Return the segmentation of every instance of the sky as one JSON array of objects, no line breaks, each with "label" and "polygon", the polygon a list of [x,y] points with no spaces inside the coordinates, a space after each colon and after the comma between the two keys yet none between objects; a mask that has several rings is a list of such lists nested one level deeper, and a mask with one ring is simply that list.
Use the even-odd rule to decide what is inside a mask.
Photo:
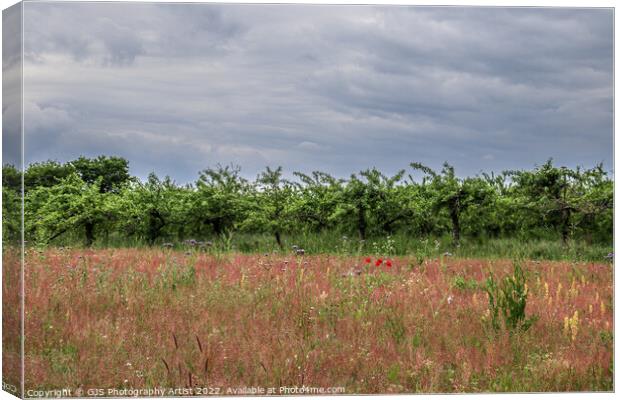
[{"label": "sky", "polygon": [[286,172],[321,170],[340,177],[374,166],[390,175],[416,161],[439,169],[445,160],[454,165],[459,176],[472,176],[483,171],[530,169],[552,157],[558,165],[591,167],[602,161],[606,170],[613,169],[613,16],[612,9],[496,8],[381,6],[257,5],[113,3],[31,3],[24,4],[24,126],[26,163],[51,159],[64,162],[81,156],[116,155],[129,159],[131,174],[144,178],[152,171],[184,183],[196,180],[199,171],[219,164],[238,164],[249,179],[267,166],[282,166]]}]

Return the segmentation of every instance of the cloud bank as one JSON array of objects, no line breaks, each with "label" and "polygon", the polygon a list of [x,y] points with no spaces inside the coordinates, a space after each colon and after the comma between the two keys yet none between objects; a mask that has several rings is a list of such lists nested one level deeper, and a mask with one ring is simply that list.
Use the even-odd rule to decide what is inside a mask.
[{"label": "cloud bank", "polygon": [[451,8],[376,6],[261,5],[110,3],[30,3],[25,4],[25,48],[24,83],[26,163],[54,158],[63,162],[81,155],[115,154],[129,158],[133,174],[144,177],[151,171],[170,175],[182,184],[196,179],[198,171],[217,163],[241,165],[246,176],[252,178],[267,165],[282,166],[289,172],[322,170],[342,177],[371,165],[392,173],[416,160],[437,168],[446,160],[455,165],[460,176],[486,171],[534,167],[552,156],[558,164],[591,166],[603,161],[607,169],[613,168],[613,71],[613,15],[611,9],[509,8]]}]

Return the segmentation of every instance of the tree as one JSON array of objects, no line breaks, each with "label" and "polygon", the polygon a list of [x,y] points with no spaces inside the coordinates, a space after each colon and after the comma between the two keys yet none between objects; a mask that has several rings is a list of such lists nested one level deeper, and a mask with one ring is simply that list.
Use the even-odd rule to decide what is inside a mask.
[{"label": "tree", "polygon": [[21,239],[22,197],[22,175],[20,171],[12,165],[6,163],[2,169],[2,215],[3,241],[8,242],[16,243]]},{"label": "tree", "polygon": [[119,157],[107,157],[103,155],[93,159],[82,157],[69,163],[75,170],[84,182],[88,184],[94,184],[97,180],[101,179],[100,188],[100,192],[105,193],[115,191],[119,191],[124,183],[127,183],[130,179],[128,163],[126,159]]},{"label": "tree", "polygon": [[22,176],[21,172],[14,166],[10,164],[4,164],[2,170],[2,185],[4,189],[9,189],[17,193],[21,193],[22,183]]},{"label": "tree", "polygon": [[90,247],[95,241],[95,228],[100,224],[108,224],[115,219],[117,211],[114,195],[109,193],[102,193],[100,188],[101,178],[92,184],[87,184],[75,173],[63,179],[57,184],[51,187],[42,186],[32,190],[26,198],[26,220],[29,224],[28,231],[33,232],[38,242],[43,244],[47,244],[63,234],[74,232],[80,228],[84,229],[85,245]]},{"label": "tree", "polygon": [[544,164],[531,171],[509,171],[516,184],[515,191],[520,209],[525,213],[534,213],[536,218],[540,219],[553,228],[561,237],[564,244],[568,244],[572,229],[580,219],[582,225],[591,222],[594,216],[606,210],[611,210],[613,203],[613,195],[612,182],[606,179],[606,174],[603,170],[601,165],[589,170],[583,170],[579,168],[572,170],[566,167],[554,167],[551,158]]},{"label": "tree", "polygon": [[403,206],[405,192],[398,185],[404,174],[404,169],[391,177],[387,177],[376,169],[372,168],[360,172],[359,175],[353,174],[342,192],[341,199],[335,215],[347,221],[351,221],[361,240],[366,240],[369,230],[374,233],[392,233],[396,223],[406,219],[411,215],[408,208]]},{"label": "tree", "polygon": [[51,160],[43,162],[30,164],[26,170],[24,177],[24,190],[27,192],[39,187],[51,187],[59,183],[63,179],[67,178],[71,174],[75,172],[75,169],[69,164],[62,164],[56,161]]},{"label": "tree", "polygon": [[186,202],[183,189],[178,187],[169,177],[160,180],[155,173],[150,173],[145,183],[139,182],[132,185],[126,185],[120,195],[122,204],[121,210],[124,229],[129,234],[136,234],[140,237],[145,239],[150,246],[154,245],[157,240],[164,235],[167,229],[176,224],[181,224],[186,206]]},{"label": "tree", "polygon": [[453,243],[455,245],[459,245],[461,236],[461,217],[463,212],[474,206],[479,206],[485,203],[490,197],[491,193],[488,186],[483,179],[475,178],[459,179],[455,174],[454,168],[446,162],[440,174],[425,166],[419,163],[410,163],[411,167],[417,170],[421,171],[430,176],[430,181],[427,187],[434,209],[438,212],[445,210],[447,211],[451,222]]},{"label": "tree", "polygon": [[296,220],[303,224],[311,230],[317,232],[333,227],[333,216],[338,206],[339,199],[341,195],[343,180],[336,179],[328,174],[314,170],[311,175],[296,172],[293,174],[300,179],[301,183],[294,183],[297,190],[297,195],[293,198],[292,212]]},{"label": "tree", "polygon": [[210,227],[216,235],[220,235],[237,227],[245,217],[248,208],[247,199],[250,188],[249,182],[240,176],[240,168],[234,165],[226,166],[217,165],[217,168],[210,168],[200,172],[200,176],[196,184],[196,190],[194,194],[191,208],[191,217]]},{"label": "tree", "polygon": [[289,229],[292,221],[290,207],[294,191],[294,185],[289,181],[282,178],[282,166],[275,169],[266,166],[265,171],[261,172],[257,178],[256,185],[257,190],[253,194],[252,199],[253,208],[244,223],[244,226],[272,233],[280,249],[283,249],[282,232]]}]

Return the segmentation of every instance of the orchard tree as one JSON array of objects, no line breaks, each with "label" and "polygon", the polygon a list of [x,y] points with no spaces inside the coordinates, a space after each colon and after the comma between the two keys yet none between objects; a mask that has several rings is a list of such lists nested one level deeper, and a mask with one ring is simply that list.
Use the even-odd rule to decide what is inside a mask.
[{"label": "orchard tree", "polygon": [[374,168],[360,172],[359,175],[353,174],[342,191],[338,207],[335,213],[336,217],[353,224],[361,240],[366,240],[369,231],[387,233],[392,233],[395,224],[408,218],[410,214],[408,208],[403,206],[405,192],[398,187],[398,183],[403,179],[404,169],[391,177],[386,176]]},{"label": "orchard tree", "polygon": [[27,192],[36,188],[43,187],[51,187],[59,183],[63,179],[64,179],[76,171],[70,164],[62,164],[56,161],[50,161],[30,164],[26,170],[24,177],[24,190]]},{"label": "orchard tree", "polygon": [[337,179],[325,173],[318,171],[314,171],[309,175],[298,172],[293,173],[302,182],[294,184],[297,189],[297,194],[293,201],[292,208],[292,212],[295,218],[311,230],[317,232],[333,227],[333,216],[338,206],[339,199],[343,190],[342,186],[343,180]]},{"label": "orchard tree", "polygon": [[16,243],[21,239],[22,195],[22,175],[20,171],[12,165],[6,163],[2,169],[2,225],[3,241]]},{"label": "orchard tree", "polygon": [[491,193],[488,186],[483,179],[477,178],[472,178],[460,179],[455,174],[454,168],[446,162],[443,166],[441,173],[437,173],[431,169],[419,163],[412,163],[410,164],[413,169],[421,171],[430,176],[430,180],[426,186],[427,191],[432,202],[433,207],[436,212],[443,210],[447,211],[451,222],[453,243],[455,245],[459,245],[461,236],[461,216],[467,210],[482,205],[490,199]]},{"label": "orchard tree", "polygon": [[289,181],[282,177],[282,166],[275,169],[266,166],[265,171],[261,172],[257,178],[256,183],[256,189],[253,194],[253,198],[252,203],[253,207],[247,218],[244,222],[244,226],[272,233],[280,249],[284,248],[282,240],[282,233],[290,229],[292,225],[291,210],[291,204],[294,193],[294,185]]},{"label": "orchard tree", "polygon": [[166,229],[182,222],[183,213],[186,206],[182,188],[178,187],[169,177],[160,180],[155,173],[150,173],[145,183],[139,182],[127,186],[123,189],[121,199],[122,205],[120,211],[124,217],[120,219],[128,234],[136,234],[145,239],[150,246],[154,245],[157,240],[164,235]]},{"label": "orchard tree", "polygon": [[22,205],[21,194],[7,187],[2,187],[2,227],[3,241],[13,243],[18,243],[21,238]]},{"label": "orchard tree", "polygon": [[107,157],[103,155],[93,159],[82,157],[69,163],[75,170],[84,182],[88,184],[93,184],[101,178],[99,186],[101,193],[105,193],[114,191],[117,192],[121,190],[123,184],[127,183],[130,179],[128,161],[120,157]]},{"label": "orchard tree", "polygon": [[70,233],[83,229],[85,237],[85,246],[91,246],[95,239],[95,228],[100,225],[108,224],[114,221],[117,211],[116,202],[113,194],[102,193],[100,187],[102,179],[97,180],[92,184],[85,183],[77,174],[72,174],[52,187],[42,186],[31,191],[26,198],[26,220],[29,224],[28,230],[34,233],[38,242],[43,244],[47,244],[65,233]]},{"label": "orchard tree", "polygon": [[614,184],[613,180],[608,177],[601,164],[593,168],[582,172],[578,169],[580,173],[577,202],[577,208],[579,212],[576,216],[575,226],[581,229],[584,233],[587,241],[591,243],[593,234],[600,232],[604,233],[598,240],[609,241],[612,239],[613,227],[613,212]]},{"label": "orchard tree", "polygon": [[246,216],[248,208],[247,199],[251,188],[248,182],[240,176],[240,167],[232,165],[226,166],[217,165],[217,167],[202,171],[196,185],[196,190],[193,195],[193,199],[191,207],[191,218],[211,227],[212,231],[217,235],[236,229]]},{"label": "orchard tree", "polygon": [[14,166],[10,164],[4,164],[2,170],[2,183],[3,189],[8,189],[13,191],[16,193],[21,193],[22,183],[22,176],[21,171]]},{"label": "orchard tree", "polygon": [[579,168],[572,170],[566,167],[554,167],[551,158],[544,164],[531,171],[509,171],[516,184],[515,191],[520,208],[524,212],[528,211],[535,213],[535,217],[542,220],[553,228],[561,236],[563,244],[567,245],[576,222],[582,217],[582,225],[591,222],[595,216],[613,208],[613,183],[607,179],[601,165],[589,170],[583,170]]}]

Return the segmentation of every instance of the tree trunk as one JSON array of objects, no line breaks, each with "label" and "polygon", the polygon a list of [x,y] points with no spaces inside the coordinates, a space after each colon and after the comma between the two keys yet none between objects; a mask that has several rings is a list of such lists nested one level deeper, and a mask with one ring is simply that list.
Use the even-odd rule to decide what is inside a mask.
[{"label": "tree trunk", "polygon": [[562,238],[562,242],[565,247],[566,245],[567,247],[570,236],[570,218],[571,214],[570,209],[563,209],[562,212],[561,232]]},{"label": "tree trunk", "polygon": [[281,235],[279,231],[275,231],[274,233],[276,240],[277,243],[281,250],[283,249],[283,245],[281,239]]},{"label": "tree trunk", "polygon": [[95,239],[94,234],[94,229],[95,225],[93,222],[89,221],[85,223],[86,246],[87,247],[91,247],[94,242]]},{"label": "tree trunk", "polygon": [[166,224],[165,220],[157,210],[151,210],[149,214],[149,226],[147,234],[147,239],[149,246],[153,246],[155,242],[159,237],[163,228]]},{"label": "tree trunk", "polygon": [[458,246],[460,242],[460,227],[459,214],[457,209],[453,208],[452,210],[451,208],[450,214],[452,222],[452,227],[453,245]]},{"label": "tree trunk", "polygon": [[358,210],[358,229],[360,240],[365,240],[366,238],[366,228],[367,230],[365,215],[363,207],[359,207]]},{"label": "tree trunk", "polygon": [[216,236],[220,237],[224,230],[223,228],[223,224],[220,218],[215,218],[211,220],[211,224],[214,232]]}]

